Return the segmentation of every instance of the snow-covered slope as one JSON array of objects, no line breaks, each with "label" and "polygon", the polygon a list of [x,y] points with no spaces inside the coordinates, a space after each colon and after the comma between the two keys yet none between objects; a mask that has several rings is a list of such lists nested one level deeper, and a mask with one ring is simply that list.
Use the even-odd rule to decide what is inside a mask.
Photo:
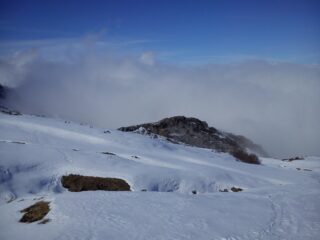
[{"label": "snow-covered slope", "polygon": [[[225,153],[215,153],[210,150],[170,143],[161,137],[156,139],[138,134],[96,128],[66,121],[26,115],[14,116],[0,113],[0,239],[316,239],[320,233],[320,158],[308,157],[301,161],[284,162],[276,159],[262,158],[262,165],[252,165],[236,161],[233,157]],[[61,176],[72,173],[89,176],[114,177],[125,179],[131,186],[132,192],[109,192],[103,191],[69,192],[62,187],[60,180]],[[42,197],[50,202],[49,223],[41,225],[34,223],[27,224],[18,222],[21,217],[20,210],[36,202]],[[241,187],[243,192],[219,192],[233,187]],[[116,155],[104,154],[102,152],[114,153]]]}]

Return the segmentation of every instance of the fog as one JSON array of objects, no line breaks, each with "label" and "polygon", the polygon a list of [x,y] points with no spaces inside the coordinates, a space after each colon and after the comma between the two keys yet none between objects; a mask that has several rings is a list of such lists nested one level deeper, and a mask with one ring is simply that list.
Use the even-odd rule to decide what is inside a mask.
[{"label": "fog", "polygon": [[0,66],[0,84],[14,88],[14,94],[10,95],[6,101],[10,106],[27,113],[40,114],[87,123],[106,128],[112,128],[159,120],[165,117],[177,115],[193,116],[206,121],[210,125],[223,130],[246,136],[263,146],[269,154],[280,157],[299,155],[320,155],[320,65],[307,65],[259,60],[244,61],[235,63],[192,65],[181,65],[157,60],[157,54],[150,52],[138,54],[125,54],[85,45],[74,48],[64,48],[60,51],[37,49],[29,49],[1,57]]}]

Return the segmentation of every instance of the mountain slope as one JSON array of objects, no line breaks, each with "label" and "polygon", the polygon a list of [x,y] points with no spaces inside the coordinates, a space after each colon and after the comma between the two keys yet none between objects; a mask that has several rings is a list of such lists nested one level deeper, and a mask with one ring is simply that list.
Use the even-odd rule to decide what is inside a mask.
[{"label": "mountain slope", "polygon": [[[236,161],[230,154],[213,152],[211,150],[172,143],[161,137],[155,138],[137,134],[118,131],[93,128],[89,126],[66,121],[25,115],[17,116],[0,113],[0,239],[202,239],[316,239],[320,230],[320,218],[318,210],[320,206],[320,159],[316,157],[308,157],[304,160],[288,162],[262,157],[262,165],[251,165]],[[102,191],[70,192],[61,185],[61,177],[68,174],[79,174],[89,176],[124,178],[129,184],[133,192],[108,192]],[[43,225],[35,223],[26,224],[18,222],[22,215],[19,211],[37,202],[40,198],[50,202],[50,211],[47,216],[51,221]],[[244,189],[240,192],[231,192],[232,187]]]}]

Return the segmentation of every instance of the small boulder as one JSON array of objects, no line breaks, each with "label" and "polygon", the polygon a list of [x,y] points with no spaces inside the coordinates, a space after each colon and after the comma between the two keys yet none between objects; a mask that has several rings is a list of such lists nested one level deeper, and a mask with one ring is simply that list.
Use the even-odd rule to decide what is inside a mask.
[{"label": "small boulder", "polygon": [[233,192],[239,192],[243,190],[243,189],[235,187],[232,187],[231,190]]}]

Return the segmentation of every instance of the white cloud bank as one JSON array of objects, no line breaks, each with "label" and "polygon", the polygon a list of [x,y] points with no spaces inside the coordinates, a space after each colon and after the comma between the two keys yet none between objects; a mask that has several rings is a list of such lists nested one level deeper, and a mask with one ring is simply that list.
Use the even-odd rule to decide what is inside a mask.
[{"label": "white cloud bank", "polygon": [[213,64],[183,67],[174,65],[169,65],[155,61],[153,53],[148,52],[141,56],[121,56],[102,51],[101,49],[78,51],[63,48],[63,53],[53,61],[35,50],[23,52],[2,59],[0,63],[0,84],[16,87],[16,95],[9,99],[11,105],[25,112],[50,115],[112,128],[145,122],[154,121],[173,115],[183,115],[197,117],[218,128],[244,135],[263,145],[268,152],[277,156],[299,155],[320,155],[320,67],[285,63],[272,63],[264,61],[250,61],[234,64]]}]

